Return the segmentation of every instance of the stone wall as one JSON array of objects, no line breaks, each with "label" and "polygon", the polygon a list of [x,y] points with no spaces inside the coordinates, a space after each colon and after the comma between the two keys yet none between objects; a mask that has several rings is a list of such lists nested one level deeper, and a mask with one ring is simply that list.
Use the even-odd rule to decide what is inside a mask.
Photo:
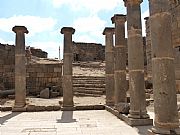
[{"label": "stone wall", "polygon": [[34,95],[39,94],[40,91],[47,87],[54,86],[60,86],[58,87],[62,88],[62,65],[61,63],[57,63],[55,64],[36,64],[28,65],[27,68],[27,89],[29,92],[29,94]]},{"label": "stone wall", "polygon": [[[26,65],[27,71],[27,89],[30,94],[39,94],[40,91],[45,88],[49,86],[55,85],[60,87],[61,89],[62,83],[61,85],[62,73],[62,63],[56,62],[43,63],[41,62],[42,63]],[[15,88],[15,64],[15,46],[11,45],[8,45],[0,44],[0,90],[4,90],[13,89]],[[38,54],[41,56],[45,56],[44,53],[40,53],[39,48],[36,54]],[[34,52],[36,52],[36,49],[34,49]]]},{"label": "stone wall", "polygon": [[40,50],[42,49],[37,49],[33,47],[31,47],[31,51],[32,55],[40,58],[47,58],[48,54],[47,52]]},{"label": "stone wall", "polygon": [[104,61],[105,59],[105,46],[104,46],[101,44],[91,43],[87,43],[73,42],[73,49],[74,61],[95,61],[100,60]]}]

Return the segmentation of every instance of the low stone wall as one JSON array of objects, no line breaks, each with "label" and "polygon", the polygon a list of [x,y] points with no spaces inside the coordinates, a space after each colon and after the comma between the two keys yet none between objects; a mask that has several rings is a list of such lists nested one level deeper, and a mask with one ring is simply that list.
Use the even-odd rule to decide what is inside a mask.
[{"label": "low stone wall", "polygon": [[36,95],[40,93],[40,91],[47,87],[54,86],[59,86],[60,90],[62,87],[62,64],[60,63],[56,63],[58,64],[38,64],[28,65],[27,68],[27,89],[29,93],[29,94]]},{"label": "low stone wall", "polygon": [[[29,93],[30,94],[37,95],[43,89],[47,87],[54,86],[59,86],[59,88],[62,88],[62,65],[61,63],[57,63],[55,64],[37,64],[27,65],[27,78],[26,80],[27,90]],[[13,89],[15,88],[15,84],[14,65],[2,65],[0,68],[0,90],[4,90]]]}]

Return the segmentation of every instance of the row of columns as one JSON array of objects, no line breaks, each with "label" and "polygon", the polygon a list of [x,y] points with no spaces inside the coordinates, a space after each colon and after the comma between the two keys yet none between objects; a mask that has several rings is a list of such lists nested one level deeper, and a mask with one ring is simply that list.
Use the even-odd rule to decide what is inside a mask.
[{"label": "row of columns", "polygon": [[[128,59],[129,79],[130,101],[130,112],[128,117],[134,119],[149,119],[149,115],[147,114],[145,97],[144,76],[144,63],[142,30],[141,17],[141,10],[140,5],[142,2],[142,0],[124,0],[127,11],[127,17],[120,15],[115,14],[112,18],[112,22],[115,23],[114,33],[113,28],[105,27],[103,34],[106,35],[106,77],[106,104],[109,106],[115,106],[119,103],[125,102],[126,96],[127,87],[125,86],[126,72],[125,73],[126,66],[125,47],[124,24],[127,19],[127,27],[128,37],[127,41],[128,49]],[[150,16],[152,52],[152,65],[153,81],[154,103],[155,116],[154,123],[154,127],[148,132],[151,134],[180,134],[179,129],[179,124],[177,106],[177,101],[175,85],[174,64],[174,60],[172,44],[171,37],[171,15],[168,11],[168,0],[155,0],[149,0],[150,4]],[[115,46],[113,46],[113,35],[115,32]],[[114,72],[114,81],[112,77]],[[113,60],[112,55],[115,55]],[[114,64],[111,63],[114,61]]]}]

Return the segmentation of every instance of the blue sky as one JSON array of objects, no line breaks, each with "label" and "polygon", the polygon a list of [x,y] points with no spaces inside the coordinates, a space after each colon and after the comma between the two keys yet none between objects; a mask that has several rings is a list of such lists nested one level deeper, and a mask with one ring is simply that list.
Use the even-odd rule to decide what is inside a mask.
[{"label": "blue sky", "polygon": [[[63,36],[60,32],[60,29],[65,26],[69,26],[74,28],[77,30],[73,36],[73,41],[78,42],[91,42],[100,43],[104,44],[104,37],[102,33],[105,27],[114,26],[111,22],[111,17],[115,14],[126,14],[126,9],[124,6],[123,0],[1,0],[0,5],[0,43],[9,44],[14,44],[15,40],[15,33],[12,32],[12,27],[16,25],[21,25],[26,26],[30,33],[26,35],[26,45],[30,45],[32,47],[39,48],[43,50],[48,52],[48,57],[54,58],[59,56],[58,49],[60,45],[61,49],[61,57],[62,59],[63,41]],[[141,4],[142,12],[142,18],[146,17],[149,13],[148,8],[148,0],[143,0],[145,1]],[[144,30],[144,21],[143,23],[143,32]]]}]

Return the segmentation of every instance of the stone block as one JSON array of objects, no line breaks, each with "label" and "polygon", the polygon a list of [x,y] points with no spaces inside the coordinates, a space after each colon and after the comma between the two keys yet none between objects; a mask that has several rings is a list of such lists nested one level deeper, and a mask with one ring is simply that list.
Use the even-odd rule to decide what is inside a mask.
[{"label": "stone block", "polygon": [[49,99],[50,97],[50,93],[49,88],[46,88],[40,92],[40,98],[42,98]]},{"label": "stone block", "polygon": [[53,111],[53,106],[46,106],[45,109],[47,111]]},{"label": "stone block", "polygon": [[125,114],[129,114],[130,106],[128,103],[118,103],[115,107],[118,112],[121,113]]},{"label": "stone block", "polygon": [[35,110],[38,111],[45,111],[46,109],[46,107],[44,106],[35,106]]},{"label": "stone block", "polygon": [[59,106],[53,106],[53,110],[56,111],[60,110],[62,108]]},{"label": "stone block", "polygon": [[11,111],[12,109],[12,107],[6,106],[4,107],[0,107],[0,111]]},{"label": "stone block", "polygon": [[27,105],[27,110],[28,112],[32,112],[36,111],[35,106],[36,105]]},{"label": "stone block", "polygon": [[62,72],[62,69],[60,68],[55,67],[54,70],[54,72]]}]

